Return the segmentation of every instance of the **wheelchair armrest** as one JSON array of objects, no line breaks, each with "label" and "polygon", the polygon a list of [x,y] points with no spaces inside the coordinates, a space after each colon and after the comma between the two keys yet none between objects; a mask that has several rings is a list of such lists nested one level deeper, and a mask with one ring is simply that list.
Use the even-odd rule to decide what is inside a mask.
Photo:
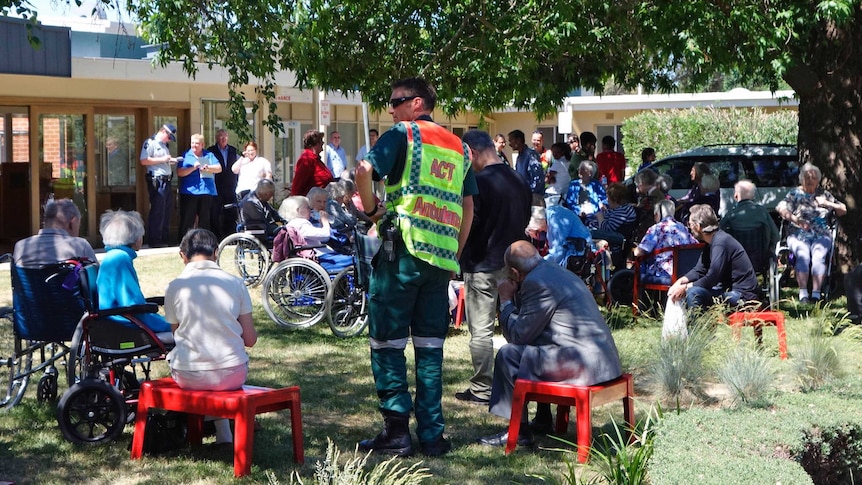
[{"label": "wheelchair armrest", "polygon": [[312,250],[314,249],[328,247],[324,244],[320,244],[316,245],[312,245],[294,246],[294,252],[299,252],[305,250]]},{"label": "wheelchair armrest", "polygon": [[153,303],[159,306],[164,306],[165,302],[165,297],[163,296],[156,296],[152,297],[149,297],[145,299],[147,303]]},{"label": "wheelchair armrest", "polygon": [[147,303],[145,304],[135,305],[126,307],[122,307],[100,310],[99,310],[98,314],[100,317],[129,314],[150,313],[158,313],[158,305],[154,303]]}]

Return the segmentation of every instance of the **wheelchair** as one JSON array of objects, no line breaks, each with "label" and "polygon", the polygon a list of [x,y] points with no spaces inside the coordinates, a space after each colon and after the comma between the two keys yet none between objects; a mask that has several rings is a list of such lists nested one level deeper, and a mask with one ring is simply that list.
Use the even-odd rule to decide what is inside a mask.
[{"label": "wheelchair", "polygon": [[[769,262],[768,274],[770,303],[777,304],[781,287],[790,283],[795,283],[795,273],[796,257],[787,244],[787,238],[789,231],[789,222],[782,220],[779,227],[780,233],[780,238],[773,256]],[[835,244],[837,233],[837,219],[832,212],[827,221],[830,231],[830,236],[832,244],[832,248],[826,258],[827,269],[821,293],[821,301],[827,301],[833,289],[837,286],[837,282],[833,280],[833,269],[835,254]]]},{"label": "wheelchair", "polygon": [[[97,444],[114,440],[122,433],[124,426],[134,420],[140,380],[151,380],[152,362],[165,360],[167,353],[173,346],[173,335],[160,337],[133,315],[158,312],[158,305],[154,302],[142,305],[104,310],[88,311],[77,326],[71,342],[69,364],[67,368],[67,380],[73,383],[60,399],[57,412],[59,426],[65,438],[70,442],[84,444]],[[133,326],[128,326],[109,317],[120,317]]]},{"label": "wheelchair", "polygon": [[[364,291],[354,294],[355,287],[367,288],[366,284],[357,287],[355,259],[349,266],[325,266],[318,262],[313,250],[321,246],[306,245],[305,240],[289,225],[283,231],[283,239],[277,239],[275,244],[281,246],[284,259],[269,271],[263,281],[262,288],[264,309],[276,324],[290,328],[308,328],[327,318],[334,335],[341,337],[349,337],[360,333],[364,328],[364,323],[350,316],[355,311],[354,304],[358,304],[360,313],[364,313],[365,302]],[[363,237],[359,231],[354,231],[354,244]],[[350,297],[354,303],[345,307],[344,300]],[[333,293],[332,288],[337,282],[339,289]],[[358,273],[363,274],[361,268]]]},{"label": "wheelchair", "polygon": [[226,237],[219,243],[217,258],[217,264],[225,271],[242,279],[247,287],[254,287],[260,284],[267,274],[272,263],[270,249],[272,242],[266,239],[266,229],[247,227],[242,217],[241,202],[224,205],[225,209],[236,208],[238,213],[237,232]]},{"label": "wheelchair", "polygon": [[[121,434],[136,406],[139,369],[144,379],[149,379],[152,361],[164,360],[170,345],[165,343],[133,315],[158,311],[155,303],[99,311],[95,282],[98,265],[87,261],[70,260],[33,269],[12,266],[13,294],[13,308],[1,310],[3,323],[12,324],[0,335],[1,349],[4,366],[2,379],[9,379],[2,405],[7,409],[21,402],[31,375],[43,372],[36,390],[39,401],[54,401],[57,397],[58,365],[66,365],[65,376],[69,386],[60,399],[57,410],[58,425],[65,438],[74,443],[94,445],[114,440]],[[108,317],[120,316],[133,327],[126,326]]]},{"label": "wheelchair", "polygon": [[378,238],[366,236],[357,230],[354,235],[354,265],[339,272],[332,281],[326,300],[326,314],[330,327],[334,334],[340,337],[351,337],[360,334],[366,327],[368,323],[368,312],[367,305],[372,259],[379,249],[381,242]]},{"label": "wheelchair", "polygon": [[[47,265],[37,268],[22,268],[10,263],[13,294],[13,306],[0,308],[0,362],[2,366],[0,377],[0,409],[10,409],[22,401],[31,378],[39,377],[36,393],[38,401],[56,401],[58,393],[59,367],[66,366],[70,351],[69,343],[85,310],[77,280],[84,273],[81,262],[72,260]],[[2,261],[11,261],[11,254],[0,257]]]}]

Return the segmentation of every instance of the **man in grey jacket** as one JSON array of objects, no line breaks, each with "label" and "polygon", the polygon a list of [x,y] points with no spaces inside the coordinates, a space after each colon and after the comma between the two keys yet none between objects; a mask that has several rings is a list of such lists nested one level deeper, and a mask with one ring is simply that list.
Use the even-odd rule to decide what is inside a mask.
[{"label": "man in grey jacket", "polygon": [[[517,241],[506,250],[505,261],[509,279],[501,283],[498,288],[501,304],[500,323],[507,342],[497,353],[489,407],[491,414],[510,419],[514,382],[517,378],[547,382],[562,382],[578,385],[591,385],[615,379],[622,374],[618,353],[611,333],[588,288],[577,276],[555,264],[545,261],[528,241]],[[504,446],[508,438],[507,431],[481,438],[478,443],[491,446]],[[530,428],[525,421],[521,427],[518,445],[528,445],[533,442]],[[550,424],[550,408],[546,407],[536,417]],[[526,409],[523,415],[526,422]]]}]

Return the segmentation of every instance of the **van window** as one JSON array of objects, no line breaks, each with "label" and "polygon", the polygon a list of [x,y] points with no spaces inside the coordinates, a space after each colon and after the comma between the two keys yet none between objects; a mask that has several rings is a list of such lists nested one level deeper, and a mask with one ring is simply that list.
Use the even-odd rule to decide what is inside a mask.
[{"label": "van window", "polygon": [[668,160],[663,163],[659,163],[653,164],[651,168],[657,171],[661,175],[668,175],[673,181],[671,189],[688,190],[691,186],[690,174],[694,161],[693,159],[681,158]]},{"label": "van window", "polygon": [[795,158],[784,156],[761,158],[750,158],[742,156],[729,155],[722,157],[706,157],[702,156],[677,158],[657,162],[651,167],[661,175],[668,175],[673,181],[672,189],[679,190],[687,190],[691,188],[690,171],[695,162],[705,162],[709,164],[712,173],[718,177],[721,188],[733,188],[736,182],[746,179],[754,182],[757,187],[793,187],[798,185],[799,164]]},{"label": "van window", "polygon": [[750,178],[759,187],[793,187],[798,185],[799,162],[795,158],[785,157],[771,157],[750,162],[751,168],[747,170],[750,174]]}]

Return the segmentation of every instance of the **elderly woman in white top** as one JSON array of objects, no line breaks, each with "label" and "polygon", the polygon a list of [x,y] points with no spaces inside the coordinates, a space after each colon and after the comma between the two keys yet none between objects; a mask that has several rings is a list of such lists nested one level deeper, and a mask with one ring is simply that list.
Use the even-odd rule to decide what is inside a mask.
[{"label": "elderly woman in white top", "polygon": [[331,238],[331,230],[330,217],[326,211],[319,212],[321,227],[315,227],[310,220],[311,212],[311,206],[309,200],[303,196],[291,196],[284,200],[279,209],[279,214],[288,221],[287,227],[292,227],[305,239],[308,245],[321,245],[315,251],[318,260],[327,272],[335,273],[353,264],[353,257],[337,253],[324,244]]},{"label": "elderly woman in white top", "polygon": [[[168,285],[165,295],[165,318],[173,328],[176,345],[168,356],[172,376],[178,386],[184,389],[217,391],[234,390],[241,388],[247,378],[249,357],[244,347],[253,347],[257,340],[257,332],[253,323],[251,298],[242,280],[222,270],[215,261],[219,241],[211,231],[204,229],[190,229],[180,243],[180,255],[185,265],[183,273]],[[216,419],[216,443],[233,441],[228,420]]]},{"label": "elderly woman in white top", "polygon": [[[819,300],[821,296],[821,290],[827,271],[826,259],[833,245],[828,219],[831,212],[840,217],[847,213],[846,205],[838,200],[830,193],[819,186],[822,178],[820,169],[809,162],[801,167],[799,174],[800,186],[789,192],[783,201],[775,208],[781,217],[790,222],[790,228],[786,243],[796,256],[795,272],[799,289],[799,299],[806,303]],[[811,292],[809,298],[808,285],[811,275]]]}]

